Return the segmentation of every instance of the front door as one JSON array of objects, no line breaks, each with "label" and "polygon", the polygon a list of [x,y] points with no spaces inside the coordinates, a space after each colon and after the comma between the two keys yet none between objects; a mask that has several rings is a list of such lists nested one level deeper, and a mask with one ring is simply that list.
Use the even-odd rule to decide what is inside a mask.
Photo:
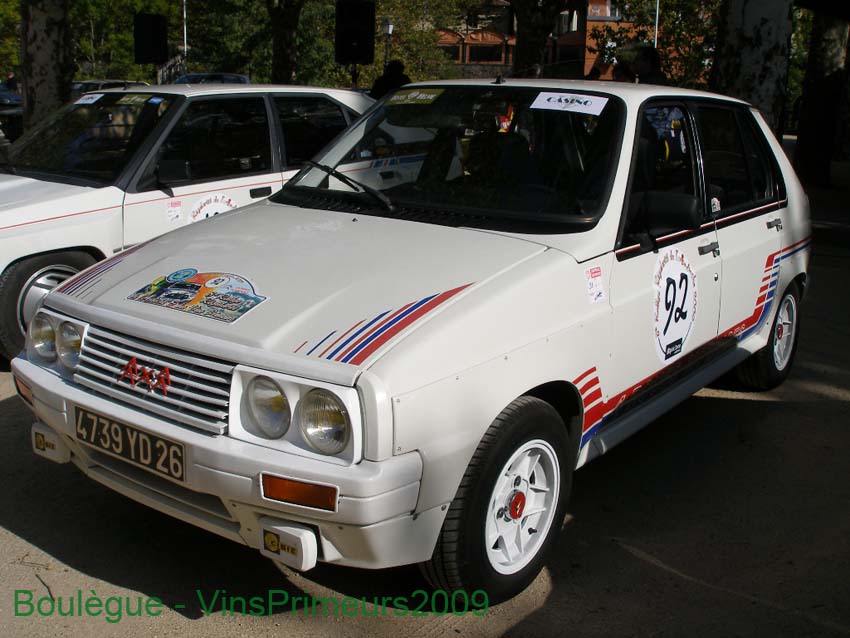
[{"label": "front door", "polygon": [[[717,239],[713,222],[702,204],[691,125],[684,104],[660,102],[642,108],[631,177],[611,283],[611,302],[614,315],[608,350],[613,358],[602,381],[608,403],[613,408],[631,397],[651,380],[657,380],[661,373],[716,337],[721,295],[720,277],[721,263],[716,247]],[[676,210],[685,210],[689,202],[702,212],[702,225],[695,229],[685,213],[675,214]],[[669,210],[665,226],[657,227],[658,216],[651,210]],[[650,227],[650,219],[655,219],[656,227]]]},{"label": "front door", "polygon": [[283,182],[277,156],[273,151],[269,114],[264,96],[243,95],[236,97],[218,96],[190,101],[179,119],[153,154],[136,183],[136,192],[127,192],[124,208],[124,247],[130,246],[174,229],[263,199],[279,189]]}]

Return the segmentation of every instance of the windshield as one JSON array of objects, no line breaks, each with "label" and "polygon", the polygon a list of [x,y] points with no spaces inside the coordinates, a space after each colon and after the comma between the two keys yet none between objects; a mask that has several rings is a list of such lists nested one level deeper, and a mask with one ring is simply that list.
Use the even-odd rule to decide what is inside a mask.
[{"label": "windshield", "polygon": [[161,96],[139,93],[105,93],[101,94],[86,94],[74,103],[59,110],[10,146],[7,164],[18,174],[35,173],[81,179],[104,185],[113,183],[173,102],[172,96]]},{"label": "windshield", "polygon": [[[314,165],[301,171],[274,200],[314,208],[351,210],[355,199],[361,212],[445,224],[494,228],[521,227],[530,232],[562,232],[592,225],[602,213],[610,191],[614,161],[618,154],[622,136],[622,104],[612,96],[535,88],[492,85],[486,86],[440,86],[403,89],[390,96],[322,155],[321,162],[367,187],[359,189]],[[366,192],[369,188],[381,191],[393,204],[384,207]]]}]

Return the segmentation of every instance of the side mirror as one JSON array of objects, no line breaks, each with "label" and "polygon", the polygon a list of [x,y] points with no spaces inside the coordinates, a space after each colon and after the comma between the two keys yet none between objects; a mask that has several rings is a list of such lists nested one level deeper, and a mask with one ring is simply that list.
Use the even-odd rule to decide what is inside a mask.
[{"label": "side mirror", "polygon": [[191,180],[191,170],[189,161],[183,160],[160,160],[156,169],[156,177],[159,184],[167,186],[183,182],[187,182]]},{"label": "side mirror", "polygon": [[644,208],[647,231],[651,237],[657,238],[683,230],[697,230],[703,222],[701,209],[699,200],[696,196],[684,193],[660,191],[646,191],[644,198]]}]

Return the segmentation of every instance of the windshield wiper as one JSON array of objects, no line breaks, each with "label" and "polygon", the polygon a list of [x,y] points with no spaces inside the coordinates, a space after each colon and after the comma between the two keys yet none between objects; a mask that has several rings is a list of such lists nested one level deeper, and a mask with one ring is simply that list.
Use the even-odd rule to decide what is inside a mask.
[{"label": "windshield wiper", "polygon": [[304,163],[310,166],[321,170],[330,175],[335,177],[353,189],[368,194],[381,203],[389,212],[395,212],[396,208],[392,201],[383,193],[379,190],[358,181],[330,166],[310,160],[304,160]]}]

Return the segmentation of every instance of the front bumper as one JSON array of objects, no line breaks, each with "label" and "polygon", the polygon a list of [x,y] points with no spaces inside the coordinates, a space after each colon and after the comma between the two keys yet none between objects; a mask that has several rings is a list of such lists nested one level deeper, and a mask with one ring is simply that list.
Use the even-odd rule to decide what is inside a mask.
[{"label": "front bumper", "polygon": [[[366,568],[382,568],[424,561],[429,559],[446,512],[440,507],[414,515],[422,473],[422,459],[417,452],[399,455],[380,462],[363,461],[353,466],[335,465],[176,425],[92,394],[67,381],[54,372],[31,363],[22,355],[12,361],[13,375],[31,389],[31,407],[39,422],[50,428],[70,451],[70,460],[89,477],[126,496],[176,518],[257,549],[263,549],[262,529],[268,520],[304,526],[315,531],[319,561]],[[185,445],[185,481],[178,483],[79,443],[75,436],[74,409],[75,405]],[[331,512],[265,499],[260,492],[260,472],[285,476],[299,481],[331,484],[339,487],[338,510]]]}]

